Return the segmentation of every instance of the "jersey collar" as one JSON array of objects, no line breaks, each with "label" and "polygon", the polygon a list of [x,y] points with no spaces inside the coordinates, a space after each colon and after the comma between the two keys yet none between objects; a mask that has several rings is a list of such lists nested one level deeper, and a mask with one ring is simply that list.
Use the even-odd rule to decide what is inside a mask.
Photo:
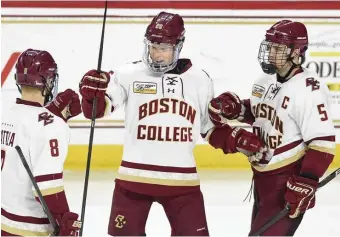
[{"label": "jersey collar", "polygon": [[17,98],[16,100],[16,104],[21,104],[30,106],[39,107],[43,107],[40,103],[36,102],[29,101],[20,99],[21,98]]}]

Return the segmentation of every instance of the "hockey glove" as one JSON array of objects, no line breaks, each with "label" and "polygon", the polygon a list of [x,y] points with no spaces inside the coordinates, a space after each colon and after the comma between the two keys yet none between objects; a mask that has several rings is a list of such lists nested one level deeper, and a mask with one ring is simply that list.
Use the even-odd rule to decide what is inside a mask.
[{"label": "hockey glove", "polygon": [[220,125],[226,123],[226,119],[232,120],[238,118],[242,112],[243,106],[241,101],[239,97],[235,94],[231,92],[226,92],[211,100],[208,106],[208,110],[210,118],[215,125],[218,126],[222,126]]},{"label": "hockey glove", "polygon": [[294,218],[299,217],[300,213],[304,213],[305,211],[314,207],[315,205],[315,193],[317,189],[318,181],[311,179],[299,176],[293,176],[288,179],[287,184],[287,188],[286,193],[284,197],[286,201],[290,206],[290,210],[289,217]]},{"label": "hockey glove", "polygon": [[256,135],[256,134],[246,131],[246,130],[239,127],[235,127],[232,131],[231,135],[229,137],[228,142],[230,147],[235,151],[239,151],[248,156],[252,154],[257,154],[255,153],[261,152],[261,153],[266,151],[265,145],[261,138]]},{"label": "hockey glove", "polygon": [[58,94],[54,100],[48,105],[46,107],[50,112],[57,116],[61,118],[66,122],[69,119],[80,114],[82,112],[79,97],[77,93],[70,89],[68,89],[63,92],[59,93]]},{"label": "hockey glove", "polygon": [[96,70],[90,70],[85,74],[80,82],[79,86],[79,90],[82,97],[90,101],[91,101],[96,97],[100,98],[104,98],[108,85],[110,81],[110,74],[114,74],[111,70],[108,74],[108,72],[100,72],[100,73]]},{"label": "hockey glove", "polygon": [[80,229],[82,224],[79,220],[78,222],[78,214],[71,212],[67,212],[62,215],[63,216],[58,216],[56,219],[57,224],[59,225],[59,231],[58,236],[78,236],[78,232]]}]

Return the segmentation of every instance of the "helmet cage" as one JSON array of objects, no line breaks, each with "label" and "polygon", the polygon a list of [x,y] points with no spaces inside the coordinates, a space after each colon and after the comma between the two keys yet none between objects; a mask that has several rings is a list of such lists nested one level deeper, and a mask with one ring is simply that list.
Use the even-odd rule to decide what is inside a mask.
[{"label": "helmet cage", "polygon": [[44,104],[46,105],[53,101],[56,97],[58,93],[58,88],[59,76],[57,72],[54,77],[50,77],[46,79],[44,78],[45,86],[43,87],[42,94],[45,98],[45,102]]},{"label": "helmet cage", "polygon": [[[181,50],[183,46],[183,40],[179,40],[177,44],[155,43],[152,42],[146,38],[144,40],[144,45],[145,45],[144,49],[143,60],[144,62],[149,68],[152,71],[157,74],[161,74],[171,70],[175,67],[179,58],[179,55]],[[157,62],[151,58],[150,49],[153,45],[158,45],[165,48],[169,48],[168,47],[173,49],[173,54],[172,61],[169,63]]]},{"label": "helmet cage", "polygon": [[291,57],[294,47],[293,43],[289,48],[287,45],[268,41],[267,40],[263,40],[260,45],[259,51],[258,54],[258,60],[261,66],[263,71],[268,74],[274,74],[284,66],[288,61],[292,61],[292,57]]}]

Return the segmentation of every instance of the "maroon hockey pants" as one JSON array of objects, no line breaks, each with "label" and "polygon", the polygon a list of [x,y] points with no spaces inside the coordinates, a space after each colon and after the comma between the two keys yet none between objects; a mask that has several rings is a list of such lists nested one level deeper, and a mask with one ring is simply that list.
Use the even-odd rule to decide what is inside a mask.
[{"label": "maroon hockey pants", "polygon": [[[251,229],[249,235],[257,231],[273,216],[279,212],[284,208],[286,203],[284,197],[286,190],[286,183],[288,179],[293,173],[297,173],[299,168],[297,164],[287,170],[280,173],[272,174],[261,174],[255,173],[253,177],[254,177],[254,203],[252,216]],[[261,236],[293,236],[295,232],[299,226],[303,218],[303,215],[301,215],[297,218],[293,219],[289,218],[288,215],[266,230]]]},{"label": "maroon hockey pants", "polygon": [[1,230],[1,236],[16,236],[18,235],[11,234],[5,231]]},{"label": "maroon hockey pants", "polygon": [[198,191],[184,195],[179,196],[161,197],[156,197],[139,194],[125,189],[116,183],[113,196],[110,219],[108,229],[108,234],[114,236],[141,236],[145,235],[145,229],[146,223],[152,203],[156,201],[162,205],[172,229],[172,236],[209,236],[202,192]]}]

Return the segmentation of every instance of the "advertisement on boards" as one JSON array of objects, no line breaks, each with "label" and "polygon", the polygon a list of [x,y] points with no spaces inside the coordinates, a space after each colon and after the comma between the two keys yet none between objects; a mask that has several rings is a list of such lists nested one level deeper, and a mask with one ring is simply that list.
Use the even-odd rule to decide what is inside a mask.
[{"label": "advertisement on boards", "polygon": [[340,32],[340,27],[335,29],[327,31],[321,28],[317,33],[315,37],[311,39],[309,46],[309,54],[306,62],[304,66],[315,71],[318,75],[320,79],[326,81],[330,92],[329,97],[331,103],[334,120],[337,125],[340,121],[340,40],[339,36]]}]

